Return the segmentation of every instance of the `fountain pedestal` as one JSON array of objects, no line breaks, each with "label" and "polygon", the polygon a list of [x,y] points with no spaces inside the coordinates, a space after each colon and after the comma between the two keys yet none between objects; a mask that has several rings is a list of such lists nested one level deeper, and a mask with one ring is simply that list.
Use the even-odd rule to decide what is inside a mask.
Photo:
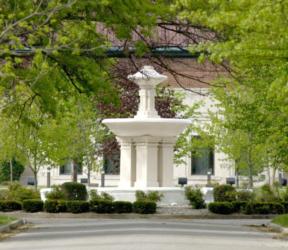
[{"label": "fountain pedestal", "polygon": [[173,187],[173,150],[177,137],[191,122],[185,119],[176,119],[160,118],[155,108],[155,87],[160,83],[167,79],[167,77],[156,72],[152,66],[145,66],[140,71],[133,75],[129,75],[128,79],[136,83],[140,88],[139,94],[140,96],[140,102],[138,112],[134,118],[105,119],[103,122],[115,134],[121,150],[120,159],[120,179],[119,188],[130,188],[134,187],[139,189],[143,189],[151,187]]}]

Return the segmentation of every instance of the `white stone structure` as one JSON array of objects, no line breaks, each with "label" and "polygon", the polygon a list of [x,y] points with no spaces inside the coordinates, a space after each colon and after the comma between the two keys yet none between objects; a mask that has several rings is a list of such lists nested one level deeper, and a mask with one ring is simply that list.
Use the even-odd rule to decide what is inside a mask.
[{"label": "white stone structure", "polygon": [[172,119],[160,118],[155,108],[155,87],[160,83],[166,80],[167,77],[156,72],[152,66],[144,66],[142,70],[133,75],[129,75],[128,78],[136,83],[140,88],[139,94],[140,96],[140,102],[138,112],[134,118],[106,119],[102,121],[116,136],[121,148],[120,159],[120,177],[119,188],[129,188],[133,187],[137,188],[158,187],[174,187],[173,174],[173,149],[178,135],[189,125],[190,121],[186,119]]}]

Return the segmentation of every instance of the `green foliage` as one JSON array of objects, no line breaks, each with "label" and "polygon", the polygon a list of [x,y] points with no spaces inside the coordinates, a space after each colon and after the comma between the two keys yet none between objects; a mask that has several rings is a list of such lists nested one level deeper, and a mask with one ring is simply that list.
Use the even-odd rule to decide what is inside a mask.
[{"label": "green foliage", "polygon": [[200,189],[198,188],[194,188],[191,186],[187,186],[185,189],[185,195],[186,197],[189,201],[193,208],[197,209],[201,209],[206,207],[205,201],[203,197],[203,195]]},{"label": "green foliage", "polygon": [[53,213],[66,212],[67,210],[66,201],[56,200],[46,200],[44,204],[44,210],[49,213]]},{"label": "green foliage", "polygon": [[[2,164],[0,164],[0,182],[10,181],[10,162],[6,161],[7,162],[2,162]],[[11,161],[13,172],[13,181],[19,181],[20,177],[24,171],[24,169],[25,169],[23,165],[14,159]]]},{"label": "green foliage", "polygon": [[113,202],[113,204],[115,213],[131,213],[133,211],[133,207],[131,202],[123,201],[117,201]]},{"label": "green foliage", "polygon": [[67,212],[76,213],[81,213],[88,212],[89,210],[89,202],[88,202],[81,200],[71,200],[66,202]]},{"label": "green foliage", "polygon": [[105,192],[101,192],[101,194],[98,194],[97,190],[91,190],[89,193],[89,197],[91,201],[109,201],[111,202],[115,199],[112,196]]},{"label": "green foliage", "polygon": [[281,199],[280,198],[279,193],[274,190],[270,185],[266,184],[265,184],[258,189],[256,189],[256,200],[260,202],[280,202]]},{"label": "green foliage", "polygon": [[106,200],[94,200],[90,201],[90,210],[97,213],[114,213],[115,209],[114,208],[114,203],[112,201]]},{"label": "green foliage", "polygon": [[150,191],[146,193],[143,191],[137,190],[135,194],[136,198],[136,201],[146,201],[157,202],[162,200],[160,199],[162,199],[164,195],[157,191]]},{"label": "green foliage", "polygon": [[236,200],[236,191],[234,187],[230,185],[218,185],[220,186],[215,186],[213,190],[214,201],[219,202],[231,202]]},{"label": "green foliage", "polygon": [[80,183],[72,182],[66,182],[61,185],[62,192],[64,193],[65,199],[66,200],[70,201],[75,200],[79,201],[80,200],[86,201],[87,199],[88,194],[87,191],[86,186]]},{"label": "green foliage", "polygon": [[[149,50],[144,38],[150,38],[153,29],[160,17],[166,18],[172,14],[166,1],[151,2],[150,0],[122,2],[116,1],[96,1],[92,0],[82,1],[78,0],[70,1],[60,1],[54,0],[48,1],[28,1],[14,2],[0,0],[2,16],[0,18],[0,54],[2,67],[0,84],[1,90],[10,96],[21,93],[24,89],[27,95],[22,98],[27,101],[27,106],[34,101],[43,111],[54,112],[58,109],[58,104],[68,96],[76,92],[94,95],[95,99],[109,103],[115,102],[116,92],[110,81],[109,71],[113,61],[106,57],[107,48],[111,45],[110,36],[106,35],[108,30],[112,30],[119,41],[129,41],[134,44],[136,56],[140,56]],[[132,38],[136,30],[143,37],[142,41],[132,42]],[[18,109],[24,103],[17,100],[13,108]],[[25,33],[25,39],[22,38]],[[7,103],[11,104],[8,99]]]},{"label": "green foliage", "polygon": [[27,199],[29,200],[24,200],[23,203],[23,210],[27,212],[31,212],[31,213],[43,211],[43,201],[39,200],[31,199]]},{"label": "green foliage", "polygon": [[280,203],[282,204],[284,208],[284,212],[287,213],[288,213],[288,201],[285,201]]},{"label": "green foliage", "polygon": [[137,201],[133,203],[133,211],[134,213],[145,214],[152,214],[156,213],[156,211],[157,207],[156,202],[148,201]]},{"label": "green foliage", "polygon": [[248,201],[240,201],[236,200],[238,201],[233,201],[232,203],[234,210],[234,212],[239,213],[239,212],[243,212],[245,209],[248,203]]},{"label": "green foliage", "polygon": [[213,202],[208,204],[208,208],[210,212],[218,214],[229,214],[234,213],[234,207],[232,203],[230,202]]},{"label": "green foliage", "polygon": [[15,183],[11,183],[8,187],[8,190],[6,191],[0,191],[4,193],[1,199],[22,202],[27,199],[39,199],[40,197],[40,195],[38,191],[33,190],[30,188],[22,186],[20,183],[14,182]]},{"label": "green foliage", "polygon": [[8,200],[2,201],[0,199],[0,211],[5,212],[20,210],[22,209],[22,204],[20,202],[14,201],[6,201]]},{"label": "green foliage", "polygon": [[58,205],[58,201],[56,200],[46,200],[44,204],[44,210],[49,213],[56,213],[58,212],[58,208],[57,207]]},{"label": "green foliage", "polygon": [[55,184],[52,188],[52,192],[51,190],[50,192],[46,194],[46,198],[49,200],[64,200],[65,198],[65,194],[62,190],[62,186],[56,185]]},{"label": "green foliage", "polygon": [[253,191],[245,190],[240,190],[236,192],[236,197],[237,201],[244,202],[249,202],[254,200],[255,199],[255,195]]},{"label": "green foliage", "polygon": [[247,214],[280,214],[284,213],[284,208],[282,204],[281,203],[273,202],[250,202],[252,203],[248,203],[244,210],[244,213]]},{"label": "green foliage", "polygon": [[282,199],[286,202],[288,202],[288,187],[286,187],[284,193],[282,195]]},{"label": "green foliage", "polygon": [[249,176],[249,186],[253,188],[253,176],[269,166],[275,169],[287,168],[287,149],[288,142],[286,133],[287,129],[287,71],[287,25],[283,17],[287,15],[288,1],[257,0],[245,1],[224,1],[220,0],[200,2],[196,1],[177,0],[173,8],[177,14],[179,19],[199,27],[205,28],[215,35],[215,39],[210,39],[191,45],[191,51],[200,53],[201,61],[209,60],[218,64],[222,63],[229,73],[217,80],[214,96],[218,103],[218,112],[212,116],[212,132],[215,136],[219,149],[227,154],[232,159],[236,161],[236,169]]}]

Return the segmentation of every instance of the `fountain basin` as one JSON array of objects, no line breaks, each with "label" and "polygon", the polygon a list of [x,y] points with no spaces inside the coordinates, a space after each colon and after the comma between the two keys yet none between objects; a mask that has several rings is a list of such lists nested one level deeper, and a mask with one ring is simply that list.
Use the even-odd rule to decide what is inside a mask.
[{"label": "fountain basin", "polygon": [[166,137],[174,137],[180,134],[191,122],[191,121],[187,119],[153,118],[144,118],[140,119],[132,118],[120,118],[116,119],[107,119],[103,120],[103,123],[108,126],[111,131],[118,136],[122,137],[137,136],[145,136]]}]

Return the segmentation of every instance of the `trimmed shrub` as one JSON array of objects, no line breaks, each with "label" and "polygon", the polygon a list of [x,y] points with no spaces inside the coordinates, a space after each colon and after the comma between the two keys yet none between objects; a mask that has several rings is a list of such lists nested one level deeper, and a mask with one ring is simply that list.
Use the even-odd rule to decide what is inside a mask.
[{"label": "trimmed shrub", "polygon": [[67,208],[66,201],[64,200],[59,200],[57,201],[58,203],[58,209],[59,213],[63,212],[67,212]]},{"label": "trimmed shrub", "polygon": [[80,213],[89,212],[89,202],[84,201],[80,200],[79,201],[75,200],[71,201],[67,201],[66,203],[67,211],[73,213]]},{"label": "trimmed shrub", "polygon": [[89,202],[90,210],[91,212],[95,212],[96,213],[97,212],[97,208],[100,201],[101,200],[90,200]]},{"label": "trimmed shrub", "polygon": [[133,210],[133,206],[131,202],[123,201],[115,201],[114,203],[113,201],[114,211],[117,213],[131,213]]},{"label": "trimmed shrub", "polygon": [[62,190],[61,186],[56,185],[52,187],[52,191],[48,193],[47,192],[46,198],[49,200],[64,200],[65,198],[65,194]]},{"label": "trimmed shrub", "polygon": [[94,201],[94,208],[92,210],[93,212],[100,213],[113,213],[115,212],[114,203],[111,201],[99,200],[101,201]]},{"label": "trimmed shrub", "polygon": [[136,201],[146,201],[157,202],[162,200],[160,199],[162,199],[164,195],[160,193],[157,191],[150,191],[147,193],[146,193],[143,191],[138,190],[138,192],[137,190],[135,194],[136,198]]},{"label": "trimmed shrub", "polygon": [[245,214],[280,214],[284,213],[284,208],[282,204],[274,202],[256,202],[252,203],[248,203],[245,208],[244,211]]},{"label": "trimmed shrub", "polygon": [[206,207],[205,200],[203,199],[203,195],[200,189],[196,188],[192,188],[191,186],[187,186],[185,189],[185,194],[186,198],[187,198],[194,209],[201,209]]},{"label": "trimmed shrub", "polygon": [[13,211],[21,210],[22,208],[22,204],[20,202],[14,201],[0,201],[0,211],[4,212]]},{"label": "trimmed shrub", "polygon": [[287,202],[285,201],[281,203],[284,209],[284,213],[288,213],[288,200]]},{"label": "trimmed shrub", "polygon": [[86,186],[80,183],[72,182],[67,182],[62,184],[61,188],[64,194],[65,200],[70,201],[74,201],[72,200],[78,201],[83,200],[81,201],[86,201],[88,196]]},{"label": "trimmed shrub", "polygon": [[65,201],[55,200],[46,200],[44,204],[44,210],[49,213],[55,213],[66,212],[67,208],[66,206],[66,202]]},{"label": "trimmed shrub", "polygon": [[233,201],[232,204],[234,208],[234,212],[238,213],[244,211],[248,202],[244,201]]},{"label": "trimmed shrub", "polygon": [[236,201],[236,191],[234,187],[230,185],[218,185],[220,186],[216,186],[213,191],[214,199],[215,202],[229,202]]},{"label": "trimmed shrub", "polygon": [[36,212],[43,211],[43,201],[39,200],[30,199],[28,200],[24,200],[23,203],[23,209],[24,211],[33,213]]},{"label": "trimmed shrub", "polygon": [[148,201],[137,201],[133,203],[133,212],[141,214],[152,214],[156,213],[156,209],[157,207],[156,202]]},{"label": "trimmed shrub", "polygon": [[44,204],[44,210],[49,213],[58,213],[58,201],[56,200],[46,200]]},{"label": "trimmed shrub", "polygon": [[216,214],[230,214],[234,212],[234,207],[232,203],[230,202],[211,202],[213,203],[209,203],[208,206],[209,211]]}]

